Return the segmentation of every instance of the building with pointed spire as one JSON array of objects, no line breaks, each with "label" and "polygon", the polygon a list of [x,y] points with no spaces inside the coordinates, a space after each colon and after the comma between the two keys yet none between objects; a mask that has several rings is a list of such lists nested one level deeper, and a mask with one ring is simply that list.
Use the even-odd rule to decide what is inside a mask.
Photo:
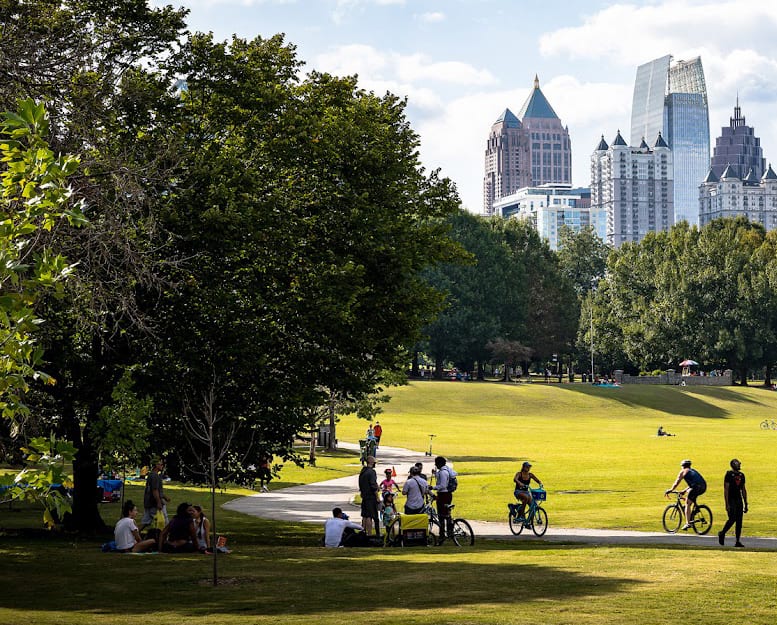
[{"label": "building with pointed spire", "polygon": [[630,143],[634,145],[642,139],[654,137],[660,132],[673,153],[674,215],[675,222],[685,220],[692,224],[698,224],[698,188],[709,168],[710,154],[709,116],[705,78],[700,57],[672,63],[672,56],[668,55],[638,66],[633,96]]},{"label": "building with pointed spire", "polygon": [[765,170],[765,162],[759,138],[755,136],[753,127],[746,125],[746,118],[742,115],[738,95],[733,115],[730,119],[730,127],[721,127],[721,134],[716,140],[711,163],[711,168],[715,175],[720,178],[724,170],[731,165],[734,176],[742,179],[752,169],[757,179],[761,178]]},{"label": "building with pointed spire", "polygon": [[641,241],[647,233],[668,230],[674,223],[673,153],[659,131],[652,148],[643,137],[638,147],[629,147],[619,131],[609,146],[603,136],[591,157],[591,213],[606,215],[606,242],[616,248],[624,243]]},{"label": "building with pointed spire", "polygon": [[700,225],[705,225],[718,218],[746,217],[750,221],[762,224],[766,230],[777,230],[777,175],[770,165],[759,178],[754,167],[750,167],[745,177],[740,177],[739,171],[735,165],[729,164],[718,176],[712,167],[700,188]]},{"label": "building with pointed spire", "polygon": [[492,216],[494,202],[531,183],[529,145],[521,122],[509,109],[505,109],[492,126],[487,143],[485,154],[485,172],[483,188],[484,204],[484,214]]},{"label": "building with pointed spire", "polygon": [[485,152],[485,170],[483,191],[484,201],[484,215],[494,215],[494,202],[525,187],[536,187],[550,183],[571,185],[571,143],[568,130],[562,123],[540,88],[539,79],[535,76],[533,89],[517,115],[506,109],[492,125]]}]

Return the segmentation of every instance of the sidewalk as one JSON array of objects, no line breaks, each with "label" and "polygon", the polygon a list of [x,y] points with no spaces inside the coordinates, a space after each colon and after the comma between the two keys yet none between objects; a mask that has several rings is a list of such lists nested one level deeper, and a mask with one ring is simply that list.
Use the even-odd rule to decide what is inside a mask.
[{"label": "sidewalk", "polygon": [[[262,493],[236,499],[224,504],[223,508],[261,518],[293,522],[322,523],[331,516],[332,507],[339,506],[355,520],[359,518],[359,508],[352,503],[354,495],[358,492],[358,475]],[[647,532],[589,529],[554,528],[551,510],[548,532],[540,539],[527,529],[519,536],[513,536],[506,522],[469,521],[477,539],[482,538],[518,541],[540,541],[556,543],[574,543],[612,545],[685,545],[709,547],[718,547],[716,529],[723,527],[719,522],[707,537],[684,533],[672,535],[664,532]],[[422,453],[400,448],[381,446],[378,451],[376,471],[379,477],[386,468],[396,467],[398,478],[404,479],[414,462],[423,462],[426,475],[431,473],[434,459]],[[742,540],[749,549],[777,549],[777,538],[756,538],[743,536]],[[338,448],[359,452],[359,445],[341,442]],[[726,548],[733,546],[734,536],[730,533],[726,541]]]}]

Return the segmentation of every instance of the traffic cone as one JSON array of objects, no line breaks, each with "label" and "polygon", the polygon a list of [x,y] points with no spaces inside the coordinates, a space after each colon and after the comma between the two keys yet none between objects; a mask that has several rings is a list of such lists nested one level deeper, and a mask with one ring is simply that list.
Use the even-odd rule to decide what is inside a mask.
[{"label": "traffic cone", "polygon": [[396,470],[394,466],[392,466],[392,477],[396,477],[397,475],[397,474]]}]

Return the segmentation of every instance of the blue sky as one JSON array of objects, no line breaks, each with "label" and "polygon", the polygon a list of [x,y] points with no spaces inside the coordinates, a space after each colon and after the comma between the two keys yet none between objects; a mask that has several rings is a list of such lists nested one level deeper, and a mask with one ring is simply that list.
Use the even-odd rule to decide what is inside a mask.
[{"label": "blue sky", "polygon": [[589,185],[589,158],[602,133],[609,143],[619,128],[628,137],[633,82],[637,65],[669,53],[679,60],[701,55],[709,94],[712,145],[731,115],[737,95],[747,120],[761,139],[767,161],[777,157],[777,2],[762,0],[662,0],[641,2],[488,0],[188,0],[171,3],[188,8],[190,30],[213,32],[218,39],[229,39],[234,33],[244,39],[284,32],[309,69],[341,74],[358,74],[361,87],[382,94],[388,91],[408,98],[408,116],[421,139],[421,160],[427,168],[439,168],[456,183],[465,206],[476,213],[482,209],[483,154],[490,126],[505,107],[517,112],[530,92],[537,73],[543,91],[571,134],[574,184]]}]

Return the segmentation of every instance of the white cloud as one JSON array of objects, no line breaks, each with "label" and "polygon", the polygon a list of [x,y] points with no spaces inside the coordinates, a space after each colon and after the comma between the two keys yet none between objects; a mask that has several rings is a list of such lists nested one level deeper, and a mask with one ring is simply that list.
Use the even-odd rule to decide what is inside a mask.
[{"label": "white cloud", "polygon": [[767,53],[777,53],[777,39],[774,34],[777,23],[777,4],[758,0],[730,0],[726,2],[695,2],[688,0],[665,0],[651,5],[616,4],[585,18],[582,25],[563,28],[546,33],[540,37],[540,50],[544,56],[561,55],[579,59],[603,59],[622,65],[637,65],[665,53],[686,56],[696,55],[701,48],[711,53],[722,54],[738,46],[745,40]]},{"label": "white cloud", "polygon": [[466,63],[453,61],[433,61],[427,56],[420,54],[404,55],[392,52],[384,52],[367,45],[349,45],[336,48],[315,58],[312,66],[316,69],[338,75],[357,74],[364,80],[391,80],[407,84],[424,83],[436,83],[440,85],[458,85],[481,86],[497,83],[495,77],[489,72]]},{"label": "white cloud", "polygon": [[427,12],[417,16],[420,21],[430,23],[436,23],[444,21],[446,18],[445,14],[441,12]]},{"label": "white cloud", "polygon": [[392,6],[390,5],[403,6],[407,0],[336,0],[335,8],[332,13],[332,19],[335,23],[339,24],[351,13],[357,9],[366,7],[373,4],[379,6]]}]

